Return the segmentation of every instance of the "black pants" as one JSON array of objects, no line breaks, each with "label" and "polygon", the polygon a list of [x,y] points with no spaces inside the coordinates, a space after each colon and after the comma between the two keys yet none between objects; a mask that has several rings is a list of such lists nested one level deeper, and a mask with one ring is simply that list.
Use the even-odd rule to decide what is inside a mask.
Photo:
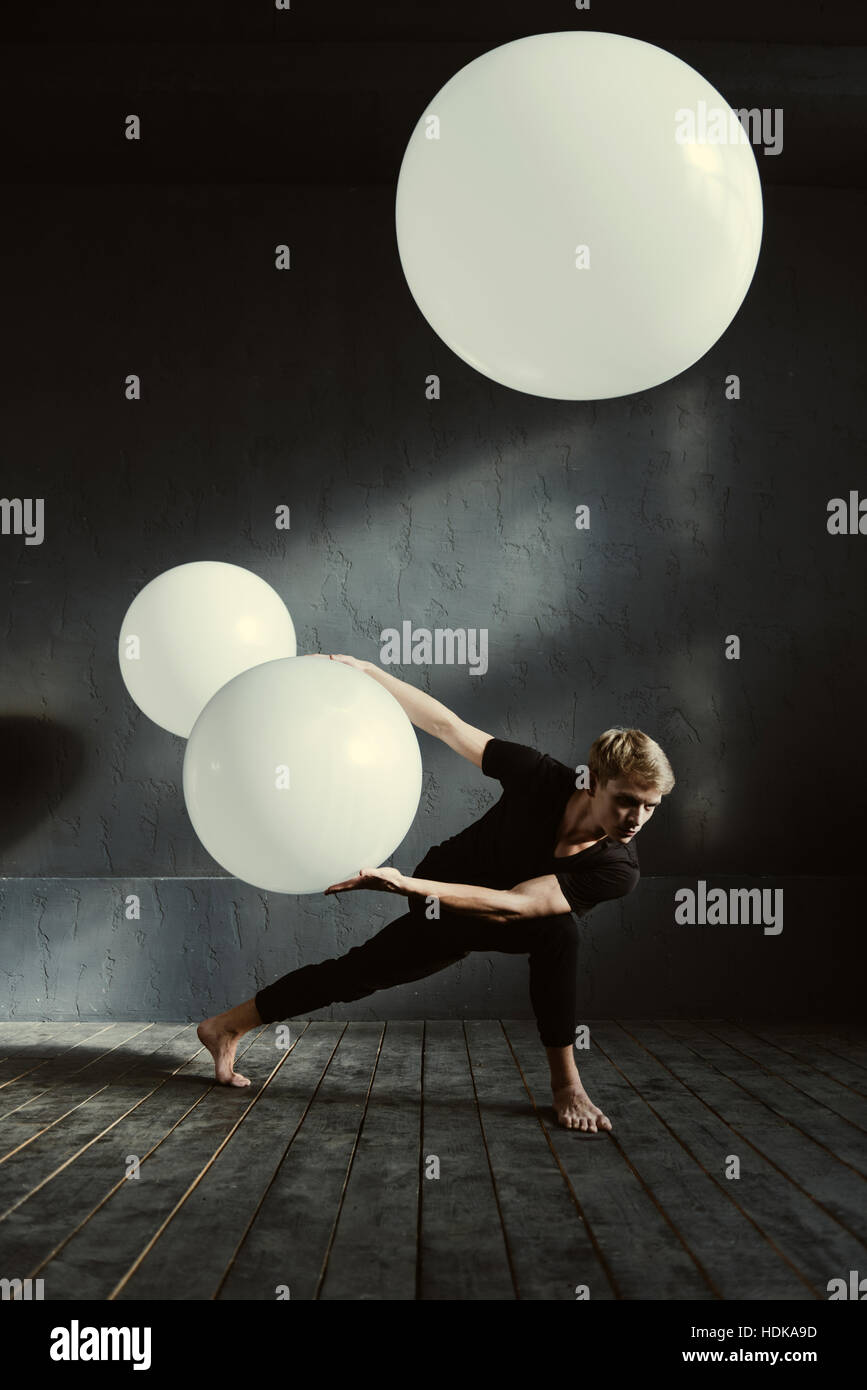
[{"label": "black pants", "polygon": [[443,913],[439,920],[427,920],[422,903],[390,923],[364,943],[340,956],[294,970],[255,994],[256,1007],[264,1023],[303,1016],[335,1002],[353,1001],[382,989],[424,978],[452,965],[473,951],[528,954],[530,998],[542,1043],[547,1047],[566,1047],[573,1043],[576,1024],[578,925],[571,913],[504,924],[492,923],[467,915]]}]

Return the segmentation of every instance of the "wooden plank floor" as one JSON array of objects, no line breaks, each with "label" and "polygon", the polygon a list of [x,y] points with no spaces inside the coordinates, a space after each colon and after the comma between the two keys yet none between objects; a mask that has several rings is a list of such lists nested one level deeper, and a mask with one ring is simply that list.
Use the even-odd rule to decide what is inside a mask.
[{"label": "wooden plank floor", "polygon": [[219,1087],[192,1025],[129,1023],[0,1023],[0,1278],[43,1279],[46,1300],[513,1300],[574,1300],[583,1286],[591,1299],[826,1300],[828,1280],[865,1268],[867,1237],[867,1031],[852,1026],[784,1025],[762,1020],[592,1022],[590,1051],[577,1054],[586,1089],[614,1122],[611,1134],[585,1135],[559,1128],[553,1118],[545,1056],[532,1021],[294,1023],[285,1047],[271,1025],[243,1038],[236,1065],[254,1080],[249,1089]]}]

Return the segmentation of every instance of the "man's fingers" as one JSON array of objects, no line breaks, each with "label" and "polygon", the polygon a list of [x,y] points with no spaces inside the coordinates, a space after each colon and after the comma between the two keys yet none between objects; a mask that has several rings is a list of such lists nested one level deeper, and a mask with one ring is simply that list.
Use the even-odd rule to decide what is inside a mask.
[{"label": "man's fingers", "polygon": [[356,875],[349,879],[329,886],[324,892],[337,891],[360,886],[365,879],[375,875],[376,871],[369,869],[360,869]]},{"label": "man's fingers", "polygon": [[373,886],[389,891],[395,892],[400,891],[390,877],[382,874],[381,870],[372,868],[361,868],[353,878],[330,886],[323,891],[327,894],[338,891]]},{"label": "man's fingers", "polygon": [[334,892],[350,888],[358,883],[358,877],[356,877],[345,881],[331,885],[325,890],[325,893]]}]

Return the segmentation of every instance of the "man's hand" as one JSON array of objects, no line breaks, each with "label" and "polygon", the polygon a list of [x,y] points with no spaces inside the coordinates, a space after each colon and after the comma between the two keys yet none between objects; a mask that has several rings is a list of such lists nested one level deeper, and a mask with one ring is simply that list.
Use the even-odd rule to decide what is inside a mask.
[{"label": "man's hand", "polygon": [[359,889],[371,889],[406,895],[404,884],[404,877],[400,870],[387,866],[374,869],[364,868],[354,877],[342,882],[334,884],[324,890],[326,894]]},{"label": "man's hand", "polygon": [[371,663],[356,658],[350,655],[340,654],[335,654],[313,653],[316,655],[351,666],[363,672],[367,672],[370,667]]}]

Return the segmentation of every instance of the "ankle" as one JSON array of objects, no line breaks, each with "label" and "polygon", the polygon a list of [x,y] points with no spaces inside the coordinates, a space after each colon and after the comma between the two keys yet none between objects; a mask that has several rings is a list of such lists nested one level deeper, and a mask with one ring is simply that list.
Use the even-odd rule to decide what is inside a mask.
[{"label": "ankle", "polygon": [[239,1036],[247,1030],[239,1027],[234,1015],[235,1011],[233,1010],[216,1016],[214,1021],[220,1033],[234,1038]]},{"label": "ankle", "polygon": [[557,1090],[567,1087],[576,1087],[581,1085],[572,1044],[560,1047],[554,1047],[546,1046],[546,1050],[552,1089]]},{"label": "ankle", "polygon": [[262,1026],[263,1021],[257,1010],[254,997],[220,1015],[216,1021],[221,1029],[235,1039],[239,1038],[256,1027]]}]

